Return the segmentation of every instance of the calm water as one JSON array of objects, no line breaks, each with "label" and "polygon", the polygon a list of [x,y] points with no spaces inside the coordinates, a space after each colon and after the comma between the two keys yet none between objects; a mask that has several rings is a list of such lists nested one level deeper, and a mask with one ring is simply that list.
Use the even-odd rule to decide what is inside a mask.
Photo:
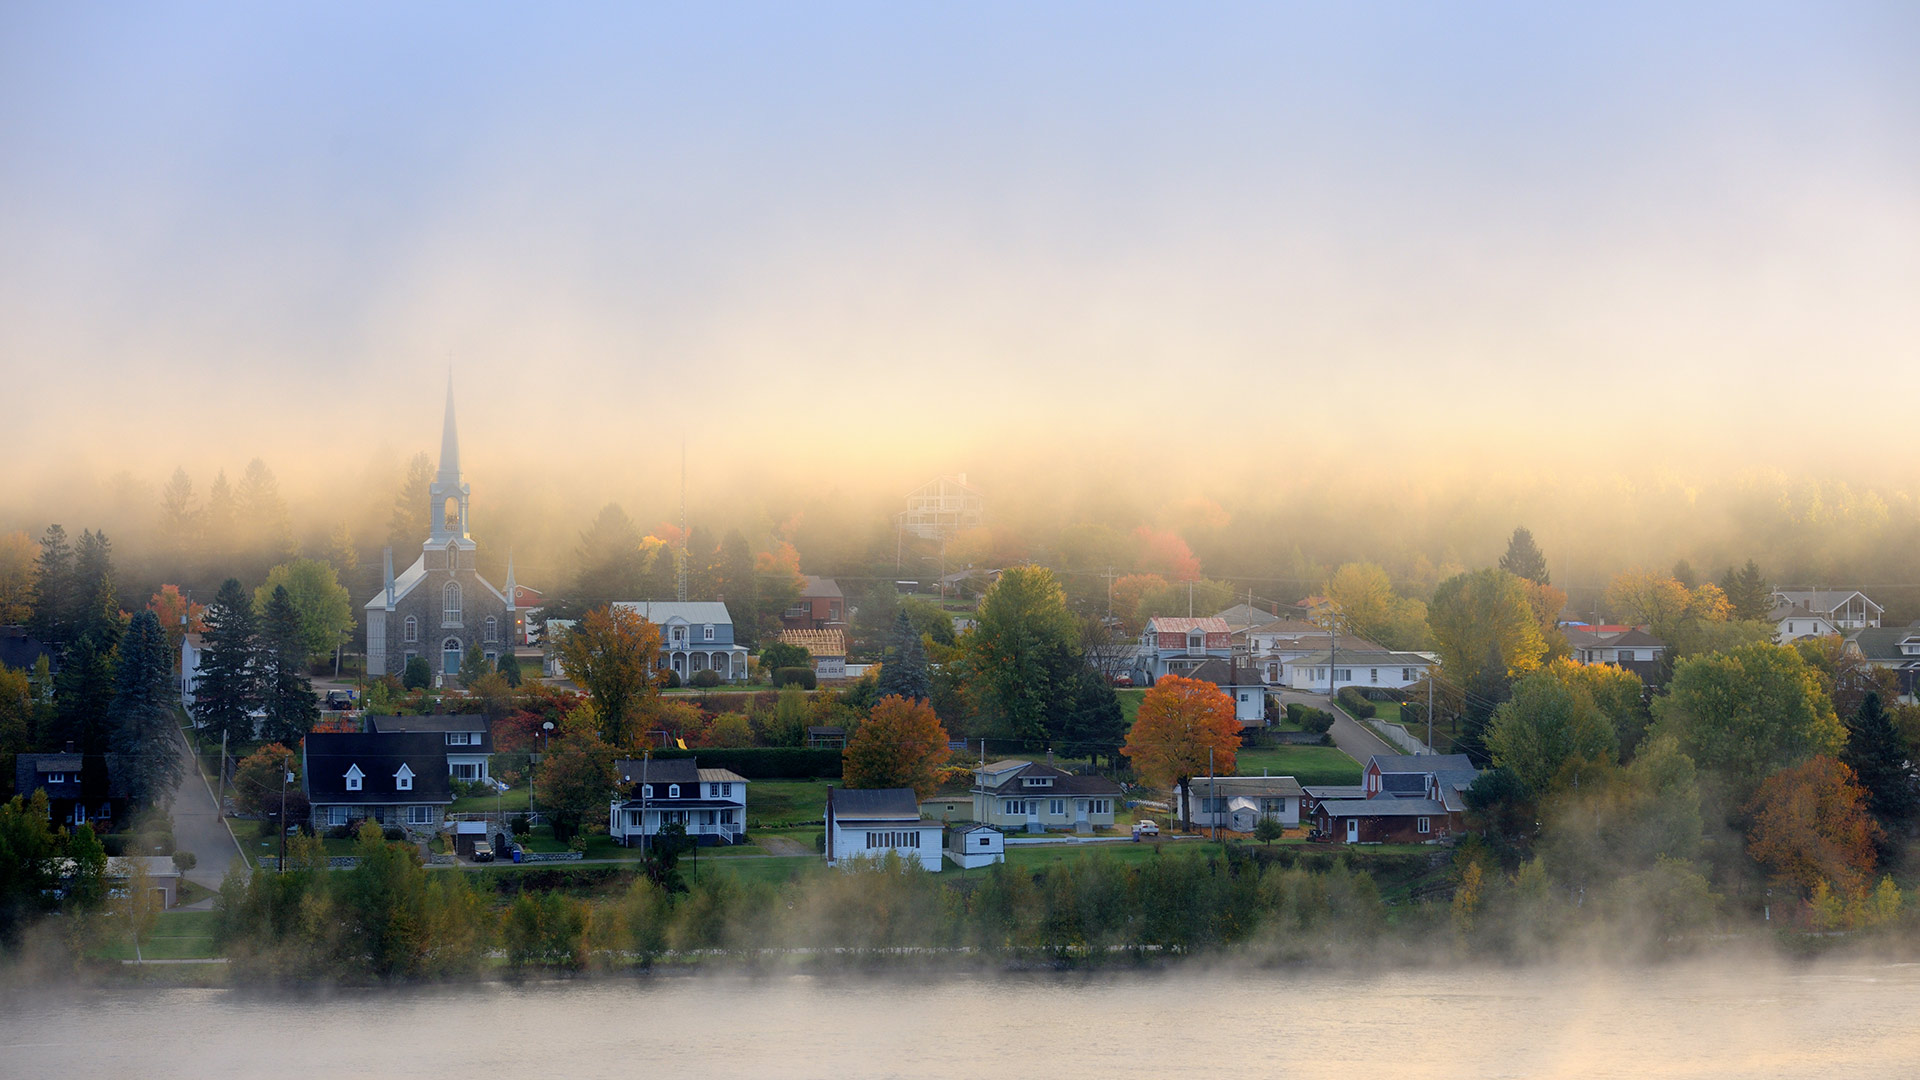
[{"label": "calm water", "polygon": [[545,1078],[768,1077],[922,1077],[975,1079],[1019,1074],[1102,1077],[1464,1077],[1899,1077],[1920,1074],[1920,966],[1834,965],[1810,967],[1685,966],[1633,972],[1507,971],[1367,977],[1221,970],[1165,976],[946,978],[930,981],[812,978],[615,981],[398,993],[344,993],[320,1000],[269,999],[244,991],[125,992],[77,998],[11,996],[0,1003],[0,1076],[188,1078],[505,1077]]}]

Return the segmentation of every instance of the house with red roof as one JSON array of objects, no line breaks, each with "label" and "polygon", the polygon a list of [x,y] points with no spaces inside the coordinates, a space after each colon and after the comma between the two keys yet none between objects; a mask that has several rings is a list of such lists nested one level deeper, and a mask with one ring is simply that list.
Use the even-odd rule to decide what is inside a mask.
[{"label": "house with red roof", "polygon": [[1233,657],[1232,628],[1225,619],[1218,617],[1198,618],[1165,616],[1149,620],[1141,638],[1134,674],[1135,685],[1152,685],[1167,674],[1187,676],[1209,660],[1231,661]]}]

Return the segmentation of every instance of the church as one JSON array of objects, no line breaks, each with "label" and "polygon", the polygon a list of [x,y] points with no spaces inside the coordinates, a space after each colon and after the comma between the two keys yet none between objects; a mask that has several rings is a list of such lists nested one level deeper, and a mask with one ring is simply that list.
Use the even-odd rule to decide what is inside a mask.
[{"label": "church", "polygon": [[423,656],[443,686],[457,687],[462,659],[469,648],[478,645],[491,666],[511,647],[516,616],[514,576],[510,558],[504,593],[479,575],[475,565],[476,546],[469,534],[470,487],[461,480],[454,399],[450,380],[447,395],[439,469],[429,491],[430,532],[416,561],[396,577],[392,548],[385,550],[383,590],[365,604],[368,676],[402,675],[409,660]]}]

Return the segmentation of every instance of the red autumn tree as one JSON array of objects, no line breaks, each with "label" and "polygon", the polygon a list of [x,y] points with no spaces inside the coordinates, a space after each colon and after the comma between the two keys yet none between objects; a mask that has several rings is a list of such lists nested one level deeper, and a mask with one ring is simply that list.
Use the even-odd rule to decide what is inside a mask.
[{"label": "red autumn tree", "polygon": [[867,719],[861,724],[843,751],[843,776],[847,787],[868,789],[911,787],[918,798],[926,798],[936,789],[939,773],[949,757],[948,735],[928,702],[889,695],[876,703]]},{"label": "red autumn tree", "polygon": [[[1195,776],[1207,774],[1210,750],[1214,775],[1232,775],[1241,732],[1232,700],[1213,683],[1168,674],[1146,693],[1122,753],[1131,760],[1135,769],[1148,783],[1164,786],[1184,785]],[[1190,811],[1183,805],[1182,820],[1190,822]]]},{"label": "red autumn tree", "polygon": [[1866,795],[1849,766],[1824,755],[1780,771],[1765,780],[1746,809],[1753,819],[1748,848],[1750,856],[1768,868],[1775,880],[1810,893],[1821,883],[1830,883],[1836,891],[1849,896],[1863,890],[1875,864],[1875,843],[1882,831],[1866,811]]}]

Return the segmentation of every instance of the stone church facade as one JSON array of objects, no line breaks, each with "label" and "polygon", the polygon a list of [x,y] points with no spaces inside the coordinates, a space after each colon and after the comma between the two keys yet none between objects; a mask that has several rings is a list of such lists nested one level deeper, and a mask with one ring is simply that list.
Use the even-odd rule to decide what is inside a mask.
[{"label": "stone church facade", "polygon": [[423,657],[443,687],[458,687],[461,662],[469,648],[477,645],[491,664],[511,648],[516,617],[511,560],[504,592],[482,578],[475,568],[476,546],[469,533],[470,487],[461,480],[452,385],[448,387],[439,470],[429,490],[430,532],[417,559],[396,577],[392,549],[386,550],[383,590],[363,606],[367,630],[367,675],[402,675],[410,658]]}]

